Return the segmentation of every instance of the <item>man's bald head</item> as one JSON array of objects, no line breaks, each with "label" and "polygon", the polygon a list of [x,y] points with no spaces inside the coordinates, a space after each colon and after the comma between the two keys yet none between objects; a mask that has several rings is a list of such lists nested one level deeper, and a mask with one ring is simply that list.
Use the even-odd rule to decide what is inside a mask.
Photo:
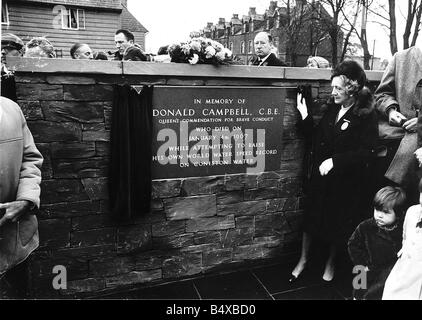
[{"label": "man's bald head", "polygon": [[265,57],[271,53],[272,43],[272,39],[271,35],[266,32],[259,32],[255,37],[254,43],[255,47],[255,52],[260,58],[264,58]]}]

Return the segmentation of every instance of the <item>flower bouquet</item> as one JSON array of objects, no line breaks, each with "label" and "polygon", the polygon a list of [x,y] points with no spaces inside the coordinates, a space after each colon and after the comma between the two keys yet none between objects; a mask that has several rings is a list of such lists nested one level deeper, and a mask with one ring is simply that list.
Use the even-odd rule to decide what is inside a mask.
[{"label": "flower bouquet", "polygon": [[235,64],[236,61],[233,59],[233,55],[231,51],[218,42],[208,38],[200,37],[195,37],[186,42],[174,44],[169,47],[169,54],[171,58],[171,62],[197,64],[209,64],[220,65]]}]

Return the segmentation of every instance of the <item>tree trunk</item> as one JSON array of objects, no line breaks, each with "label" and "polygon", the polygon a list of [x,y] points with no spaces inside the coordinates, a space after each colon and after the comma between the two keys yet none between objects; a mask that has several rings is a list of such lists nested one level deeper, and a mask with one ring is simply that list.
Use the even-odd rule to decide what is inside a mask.
[{"label": "tree trunk", "polygon": [[420,3],[417,10],[415,28],[414,26],[414,31],[411,45],[414,46],[416,45],[416,42],[419,35],[419,27],[421,22],[422,12],[422,3]]},{"label": "tree trunk", "polygon": [[389,6],[390,26],[390,49],[393,56],[398,50],[397,39],[397,29],[396,25],[395,8],[395,0],[389,0]]}]

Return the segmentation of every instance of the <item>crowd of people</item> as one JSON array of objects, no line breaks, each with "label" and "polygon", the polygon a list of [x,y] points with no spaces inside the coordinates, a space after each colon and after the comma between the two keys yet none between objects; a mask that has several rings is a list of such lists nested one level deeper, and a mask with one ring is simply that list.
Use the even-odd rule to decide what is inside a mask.
[{"label": "crowd of people", "polygon": [[[416,46],[395,55],[386,70],[380,84],[374,93],[368,88],[365,71],[356,61],[344,60],[332,70],[331,82],[332,92],[321,120],[317,124],[311,113],[313,100],[301,90],[297,96],[297,108],[301,117],[296,127],[304,136],[307,148],[305,167],[307,201],[300,257],[288,280],[292,283],[301,278],[308,265],[312,243],[321,242],[329,249],[322,279],[330,283],[335,277],[337,253],[343,248],[347,249],[352,262],[367,272],[367,284],[354,290],[354,299],[422,299],[422,182],[419,170],[422,164],[422,119],[419,114],[422,96],[419,92],[422,69],[416,68],[422,59],[422,50]],[[0,240],[0,276],[4,279],[24,279],[19,270],[28,256],[38,245],[37,222],[32,210],[39,206],[42,156],[36,148],[19,106],[11,100],[17,100],[15,96],[1,97],[0,123],[14,123],[0,137],[0,189],[9,191],[0,193],[0,226],[2,233]],[[70,49],[71,59],[85,59],[135,61],[151,61],[135,42],[133,34],[126,30],[117,30],[115,34],[116,52],[94,52],[87,43],[76,43]],[[3,60],[8,56],[55,58],[55,51],[51,42],[43,37],[35,37],[25,44],[14,34],[3,34],[1,39],[2,53],[2,95],[9,91],[3,89],[9,74]],[[254,66],[287,66],[275,53],[271,35],[261,31],[255,38],[255,56],[248,63]],[[330,63],[321,57],[309,57],[308,68],[328,68]],[[168,46],[160,48],[156,61],[168,62]],[[25,227],[24,241],[18,237],[19,223]],[[11,144],[1,144],[16,136],[23,137]]]}]

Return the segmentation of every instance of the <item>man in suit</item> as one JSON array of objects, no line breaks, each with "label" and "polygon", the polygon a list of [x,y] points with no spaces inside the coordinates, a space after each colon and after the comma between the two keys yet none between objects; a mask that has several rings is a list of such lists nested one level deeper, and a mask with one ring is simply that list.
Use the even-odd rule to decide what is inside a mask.
[{"label": "man in suit", "polygon": [[249,65],[260,66],[287,66],[285,62],[277,58],[274,53],[271,52],[272,46],[272,36],[265,32],[260,32],[255,36],[254,43],[256,56],[250,61]]},{"label": "man in suit", "polygon": [[133,33],[127,30],[123,29],[118,29],[115,34],[115,42],[117,51],[115,53],[115,60],[132,61],[147,61],[147,58],[135,42]]}]

